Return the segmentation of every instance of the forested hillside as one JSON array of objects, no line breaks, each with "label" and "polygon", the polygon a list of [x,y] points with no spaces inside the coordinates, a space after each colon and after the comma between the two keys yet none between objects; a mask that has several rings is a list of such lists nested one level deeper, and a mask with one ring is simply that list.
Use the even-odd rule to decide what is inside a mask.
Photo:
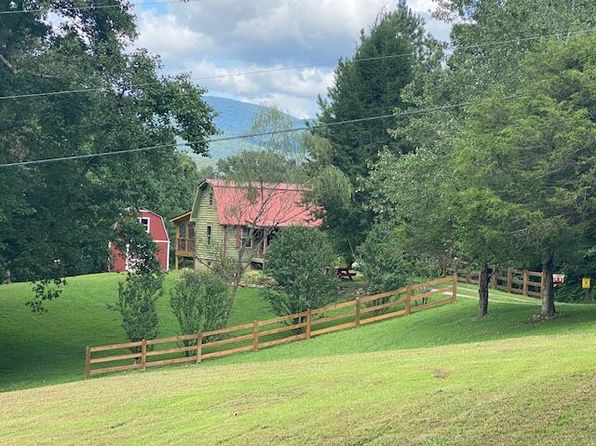
[{"label": "forested hillside", "polygon": [[[217,114],[214,118],[214,123],[221,133],[214,138],[244,135],[251,133],[255,118],[266,109],[266,107],[221,97],[211,96],[204,96],[205,102],[211,106]],[[199,167],[210,166],[214,166],[218,161],[246,150],[258,150],[263,149],[262,142],[256,138],[249,138],[227,141],[215,142],[209,143],[209,156],[207,157],[192,154],[186,147],[181,148],[183,151],[190,154]],[[304,127],[305,122],[297,118],[287,115],[295,128]]]}]

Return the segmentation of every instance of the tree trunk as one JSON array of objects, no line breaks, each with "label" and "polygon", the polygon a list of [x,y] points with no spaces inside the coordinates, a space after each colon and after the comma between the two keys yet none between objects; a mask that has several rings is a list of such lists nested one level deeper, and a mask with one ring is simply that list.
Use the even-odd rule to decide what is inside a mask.
[{"label": "tree trunk", "polygon": [[488,265],[485,261],[482,266],[480,274],[479,283],[479,291],[478,289],[479,296],[479,300],[480,316],[483,317],[487,315],[488,311],[489,285],[489,270]]},{"label": "tree trunk", "polygon": [[554,261],[553,254],[550,252],[543,262],[542,268],[544,276],[544,283],[541,316],[545,318],[551,318],[556,314],[554,302],[554,290],[553,281]]}]

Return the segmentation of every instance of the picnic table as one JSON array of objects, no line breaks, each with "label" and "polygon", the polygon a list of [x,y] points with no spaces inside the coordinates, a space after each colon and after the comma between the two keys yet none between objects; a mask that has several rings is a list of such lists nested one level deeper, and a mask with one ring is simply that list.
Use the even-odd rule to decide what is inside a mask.
[{"label": "picnic table", "polygon": [[350,270],[349,268],[339,267],[340,268],[336,268],[336,273],[338,278],[343,279],[353,280],[353,277],[356,276],[356,272]]}]

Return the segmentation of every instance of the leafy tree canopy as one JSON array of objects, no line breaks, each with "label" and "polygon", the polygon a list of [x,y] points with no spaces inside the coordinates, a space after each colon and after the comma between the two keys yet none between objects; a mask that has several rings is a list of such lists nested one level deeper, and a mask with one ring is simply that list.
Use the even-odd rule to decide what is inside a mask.
[{"label": "leafy tree canopy", "polygon": [[[207,147],[202,140],[215,132],[212,120],[213,112],[202,99],[203,90],[191,83],[187,75],[165,77],[157,74],[162,67],[159,58],[143,50],[128,51],[136,36],[134,18],[126,2],[117,2],[120,8],[79,8],[80,2],[70,1],[27,2],[15,0],[3,9],[42,8],[42,14],[7,14],[0,17],[0,96],[6,96],[68,90],[91,89],[80,93],[49,95],[0,101],[0,159],[6,163],[40,159],[89,154],[165,144],[163,148],[135,153],[2,169],[0,177],[0,222],[3,228],[0,244],[0,270],[10,270],[17,280],[40,278],[49,274],[55,259],[60,259],[68,275],[100,270],[105,259],[112,226],[124,208],[149,208],[165,215],[173,215],[182,211],[191,198],[197,177],[194,165],[170,146],[177,136],[187,141],[196,153],[207,153]],[[50,11],[57,17],[51,23],[46,20]]]},{"label": "leafy tree canopy", "polygon": [[[462,186],[459,192],[462,214],[460,239],[465,249],[477,257],[495,247],[504,236],[510,239],[509,248],[500,250],[500,256],[518,259],[524,263],[542,262],[544,272],[552,272],[555,260],[581,257],[587,253],[596,210],[596,108],[594,99],[596,95],[596,35],[573,37],[566,43],[553,42],[527,57],[523,65],[526,80],[518,91],[520,98],[514,101],[504,101],[495,92],[472,109],[467,120],[467,133],[457,146],[455,160]],[[544,298],[543,314],[550,317],[554,312],[552,295]]]}]

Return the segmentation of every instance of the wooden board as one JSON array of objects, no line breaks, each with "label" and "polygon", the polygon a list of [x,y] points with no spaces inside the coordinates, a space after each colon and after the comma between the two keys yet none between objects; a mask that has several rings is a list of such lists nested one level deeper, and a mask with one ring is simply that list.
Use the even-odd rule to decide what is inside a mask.
[{"label": "wooden board", "polygon": [[169,359],[155,361],[151,361],[146,363],[146,367],[153,367],[174,364],[192,362],[196,362],[196,356],[188,356],[190,357],[186,357]]},{"label": "wooden board", "polygon": [[364,303],[375,300],[393,296],[395,295],[407,293],[408,287],[403,287],[398,289],[390,291],[375,294],[367,296],[360,298],[360,303]]},{"label": "wooden board", "polygon": [[[148,351],[146,356],[149,357],[170,354],[177,353],[181,353],[189,351],[196,351],[197,349],[196,343],[195,345],[180,347],[158,350]],[[196,335],[195,338],[196,340]]]},{"label": "wooden board", "polygon": [[259,344],[259,348],[265,348],[267,347],[279,345],[296,341],[304,339],[306,339],[306,334],[298,334],[300,335],[296,335],[284,338],[266,342],[260,343]]},{"label": "wooden board", "polygon": [[202,356],[202,360],[226,356],[231,354],[249,351],[253,350],[253,344],[246,346],[238,348],[220,351],[208,353],[204,353]]},{"label": "wooden board", "polygon": [[244,341],[249,340],[253,338],[253,333],[245,335],[228,338],[222,340],[212,341],[202,344],[202,348],[220,346],[218,345],[223,345],[235,343]]},{"label": "wooden board", "polygon": [[392,301],[374,306],[364,307],[361,310],[361,314],[365,314],[374,311],[387,308],[394,306],[401,305],[405,305],[405,299],[401,299],[396,301]]},{"label": "wooden board", "polygon": [[210,336],[218,334],[222,334],[229,333],[235,331],[251,328],[253,328],[253,322],[249,323],[238,325],[231,327],[214,330],[208,331],[202,333],[203,337]]},{"label": "wooden board", "polygon": [[118,349],[124,349],[134,347],[139,347],[141,346],[143,342],[142,341],[138,341],[136,342],[132,342],[113,344],[100,346],[90,347],[90,352],[97,352]]},{"label": "wooden board", "polygon": [[154,345],[173,342],[180,342],[190,340],[194,340],[197,338],[197,334],[193,332],[193,334],[182,335],[163,338],[159,338],[155,339],[147,340],[147,345]]},{"label": "wooden board", "polygon": [[302,328],[306,327],[307,323],[305,322],[303,323],[296,324],[294,325],[290,325],[274,329],[272,329],[261,331],[258,332],[259,337],[263,337],[269,335],[275,334]]},{"label": "wooden board", "polygon": [[360,320],[360,324],[362,325],[373,322],[380,321],[396,317],[407,314],[405,308],[404,310],[400,310],[393,312],[375,316],[367,318],[363,318]]},{"label": "wooden board", "polygon": [[92,364],[111,362],[122,360],[131,359],[137,359],[141,357],[142,353],[138,352],[140,353],[134,353],[122,355],[110,356],[94,358],[90,359],[89,363]]},{"label": "wooden board", "polygon": [[91,377],[92,376],[101,374],[110,373],[138,369],[140,368],[140,364],[138,363],[134,363],[136,364],[131,364],[122,366],[118,366],[103,368],[95,369],[91,369],[89,373]]},{"label": "wooden board", "polygon": [[352,312],[348,313],[343,313],[343,314],[330,317],[326,317],[318,319],[313,319],[311,325],[315,325],[327,322],[330,322],[343,319],[356,317],[355,316],[355,312]]},{"label": "wooden board", "polygon": [[343,330],[354,327],[354,322],[349,322],[351,323],[347,323],[339,325],[311,331],[311,337],[327,333],[331,333],[331,332]]},{"label": "wooden board", "polygon": [[322,312],[335,310],[352,306],[355,306],[356,302],[356,300],[352,300],[352,301],[329,305],[315,309],[311,310],[311,314],[316,314]]},{"label": "wooden board", "polygon": [[286,321],[294,319],[301,317],[305,317],[307,315],[307,311],[302,312],[284,316],[282,316],[271,319],[261,321],[257,321],[259,326],[264,326]]},{"label": "wooden board", "polygon": [[426,288],[430,286],[441,284],[451,284],[453,281],[453,277],[446,277],[444,278],[440,278],[436,279],[420,284],[418,284],[410,286],[410,290],[414,291],[422,288]]}]

